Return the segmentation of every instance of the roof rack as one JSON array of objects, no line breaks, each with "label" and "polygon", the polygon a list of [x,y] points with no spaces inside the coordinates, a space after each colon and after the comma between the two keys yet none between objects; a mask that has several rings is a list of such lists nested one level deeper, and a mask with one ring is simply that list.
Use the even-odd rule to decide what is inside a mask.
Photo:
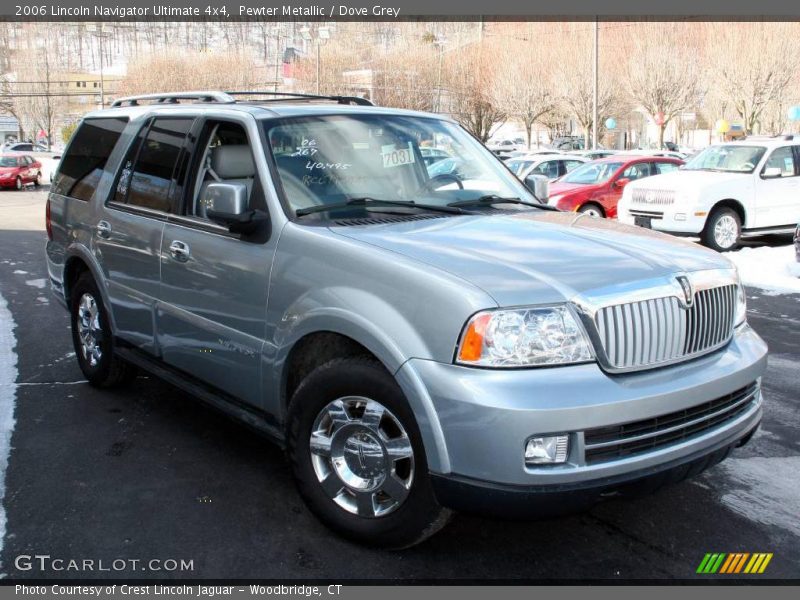
[{"label": "roof rack", "polygon": [[291,99],[312,101],[317,100],[331,100],[341,104],[352,104],[364,106],[373,106],[372,102],[364,98],[353,96],[329,95],[319,95],[285,92],[241,91],[192,91],[188,92],[158,93],[129,96],[116,99],[111,105],[112,108],[127,106],[139,106],[141,102],[157,104],[178,104],[182,99],[202,103],[232,104],[237,102],[234,96],[259,96],[267,98],[257,100],[253,102],[277,102]]},{"label": "roof rack", "polygon": [[175,104],[182,100],[193,100],[198,102],[221,103],[229,104],[235,102],[235,99],[226,93],[218,91],[192,91],[188,92],[160,93],[131,96],[116,99],[111,105],[112,108],[126,106],[138,106],[141,101],[164,104]]},{"label": "roof rack", "polygon": [[285,92],[247,91],[228,91],[224,93],[230,96],[266,96],[267,98],[259,101],[266,102],[274,101],[275,102],[289,99],[306,100],[333,100],[340,104],[352,104],[364,106],[373,106],[374,104],[368,99],[356,96],[330,95],[325,95]]}]

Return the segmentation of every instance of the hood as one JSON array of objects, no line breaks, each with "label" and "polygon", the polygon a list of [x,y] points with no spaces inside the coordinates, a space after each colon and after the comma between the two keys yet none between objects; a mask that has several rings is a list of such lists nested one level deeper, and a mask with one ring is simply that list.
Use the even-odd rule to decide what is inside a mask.
[{"label": "hood", "polygon": [[673,190],[696,190],[702,186],[730,183],[740,184],[744,181],[750,181],[752,175],[747,173],[733,173],[706,171],[677,170],[667,173],[653,176],[630,182],[627,187],[646,189]]},{"label": "hood", "polygon": [[645,229],[574,213],[534,210],[508,214],[444,217],[380,225],[331,227],[334,233],[406,256],[466,280],[492,296],[500,306],[550,303],[624,290],[631,283],[664,278],[682,272],[732,267],[730,262],[720,255],[689,242]]},{"label": "hood", "polygon": [[549,185],[549,192],[550,196],[569,194],[575,192],[590,192],[605,184],[580,184],[568,183],[561,181],[557,181]]}]

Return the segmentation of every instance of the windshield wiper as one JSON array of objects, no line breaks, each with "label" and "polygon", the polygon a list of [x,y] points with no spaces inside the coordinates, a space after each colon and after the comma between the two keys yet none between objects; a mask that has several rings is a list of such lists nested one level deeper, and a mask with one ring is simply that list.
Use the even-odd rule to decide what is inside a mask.
[{"label": "windshield wiper", "polygon": [[517,197],[503,197],[491,194],[472,199],[453,202],[447,204],[448,207],[486,206],[490,206],[496,204],[508,203],[528,206],[544,210],[551,210],[558,211],[558,208],[542,203],[535,203],[522,200]]},{"label": "windshield wiper", "polygon": [[343,202],[326,204],[298,209],[294,213],[299,217],[316,213],[358,206],[395,206],[448,213],[453,214],[461,214],[464,212],[456,207],[438,205],[422,204],[411,201],[390,200],[371,198],[373,197],[354,197]]}]

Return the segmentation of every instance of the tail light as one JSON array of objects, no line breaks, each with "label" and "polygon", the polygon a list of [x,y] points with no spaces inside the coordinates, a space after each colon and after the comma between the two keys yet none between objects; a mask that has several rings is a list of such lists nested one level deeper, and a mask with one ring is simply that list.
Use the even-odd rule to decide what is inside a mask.
[{"label": "tail light", "polygon": [[51,218],[51,205],[50,198],[48,198],[46,204],[46,212],[45,216],[46,220],[46,230],[49,241],[53,239],[52,225]]}]

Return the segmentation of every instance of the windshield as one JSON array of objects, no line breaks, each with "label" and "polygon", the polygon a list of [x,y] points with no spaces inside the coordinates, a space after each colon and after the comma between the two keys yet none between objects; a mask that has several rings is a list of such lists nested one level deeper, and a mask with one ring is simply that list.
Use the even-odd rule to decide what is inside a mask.
[{"label": "windshield", "polygon": [[731,172],[749,173],[753,171],[765,153],[766,148],[762,146],[755,146],[735,145],[731,144],[712,146],[702,151],[687,163],[683,170],[699,170]]},{"label": "windshield", "polygon": [[606,182],[612,177],[614,173],[622,167],[623,162],[607,162],[597,163],[591,162],[580,166],[566,176],[562,181],[567,183],[578,184],[597,184]]},{"label": "windshield", "polygon": [[[360,114],[296,118],[265,122],[266,134],[286,200],[292,213],[317,206],[339,204],[353,199],[364,198],[441,206],[454,202],[475,199],[488,195],[519,198],[526,201],[537,202],[524,186],[506,170],[496,158],[456,124],[436,119],[395,115],[368,115]],[[451,156],[426,165],[422,153],[424,147],[434,147],[445,151]],[[391,211],[406,210],[398,207],[358,206],[345,209],[354,213],[370,210]]]},{"label": "windshield", "polygon": [[0,157],[0,167],[15,167],[19,164],[16,157]]}]

